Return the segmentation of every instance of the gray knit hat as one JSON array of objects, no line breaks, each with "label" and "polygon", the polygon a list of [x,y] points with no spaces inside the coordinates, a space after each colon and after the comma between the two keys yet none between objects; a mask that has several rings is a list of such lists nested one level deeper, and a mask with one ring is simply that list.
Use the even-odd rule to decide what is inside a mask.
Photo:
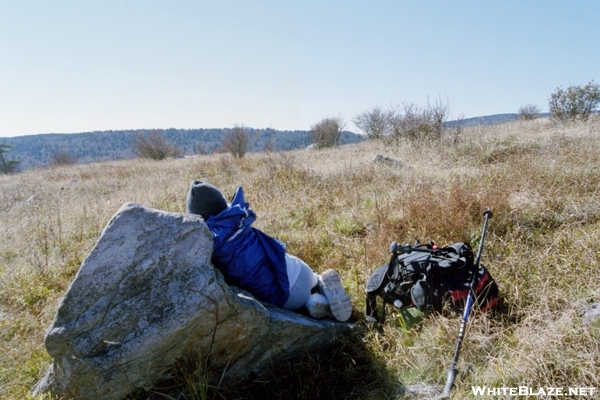
[{"label": "gray knit hat", "polygon": [[218,214],[229,206],[227,202],[220,191],[209,183],[196,180],[192,182],[187,198],[187,212],[191,214],[200,214],[205,221],[210,217]]}]

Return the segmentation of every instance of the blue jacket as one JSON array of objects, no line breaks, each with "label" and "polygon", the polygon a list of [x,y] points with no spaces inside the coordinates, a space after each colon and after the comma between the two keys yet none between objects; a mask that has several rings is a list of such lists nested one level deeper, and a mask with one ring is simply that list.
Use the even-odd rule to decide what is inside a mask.
[{"label": "blue jacket", "polygon": [[250,226],[256,219],[255,213],[249,209],[249,204],[245,202],[243,190],[239,186],[228,208],[216,215],[209,217],[206,223],[213,234],[214,239],[212,259],[212,263],[223,273],[227,282],[250,292],[258,299],[280,307],[285,304],[289,296],[289,286],[285,256],[285,245],[281,242]]}]

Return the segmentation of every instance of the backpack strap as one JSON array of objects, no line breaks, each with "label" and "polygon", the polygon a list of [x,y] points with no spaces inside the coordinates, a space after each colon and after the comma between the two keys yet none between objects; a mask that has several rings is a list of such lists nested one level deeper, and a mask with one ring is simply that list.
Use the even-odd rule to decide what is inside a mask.
[{"label": "backpack strap", "polygon": [[384,264],[376,269],[372,274],[367,284],[366,289],[366,293],[375,293],[384,286],[386,282],[383,282],[386,280],[388,269],[389,264]]},{"label": "backpack strap", "polygon": [[383,322],[385,319],[385,303],[378,318],[375,314],[377,310],[377,295],[385,299],[385,294],[391,280],[397,280],[400,273],[400,267],[397,254],[393,253],[388,264],[385,264],[377,268],[372,274],[366,286],[366,308],[365,312],[367,320]]}]

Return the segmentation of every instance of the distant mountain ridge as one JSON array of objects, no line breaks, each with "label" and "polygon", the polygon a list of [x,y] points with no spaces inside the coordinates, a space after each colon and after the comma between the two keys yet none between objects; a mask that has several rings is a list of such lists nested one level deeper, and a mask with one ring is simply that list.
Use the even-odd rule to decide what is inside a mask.
[{"label": "distant mountain ridge", "polygon": [[[224,134],[230,130],[229,128],[201,129],[179,129],[172,128],[164,130],[148,129],[99,131],[67,134],[51,133],[4,138],[0,138],[0,143],[14,146],[7,154],[7,158],[20,161],[19,168],[21,170],[47,166],[50,162],[52,153],[65,152],[82,163],[136,158],[133,148],[134,137],[139,133],[159,131],[175,146],[188,155],[196,154],[199,147],[210,153],[221,147]],[[284,151],[302,148],[312,144],[311,131],[280,131],[272,129],[260,129],[246,128],[250,136],[249,152],[259,152],[269,148],[275,151]],[[499,124],[517,120],[519,115],[515,113],[507,113],[449,121],[445,125],[452,127],[459,125],[464,127]],[[365,140],[365,136],[345,130],[340,140],[340,144],[356,143]],[[542,117],[549,116],[546,112]]]},{"label": "distant mountain ridge", "polygon": [[[210,154],[222,146],[223,135],[231,129],[176,129],[172,128],[164,130],[152,130],[146,129],[132,130],[102,131],[67,134],[43,134],[31,135],[8,138],[0,138],[0,142],[13,146],[6,158],[20,160],[19,169],[24,170],[49,165],[53,153],[64,152],[76,159],[80,163],[125,159],[129,159],[137,157],[132,148],[136,134],[159,131],[176,147],[182,150],[185,155],[195,155],[199,147]],[[304,148],[312,143],[312,137],[310,131],[279,131],[272,129],[260,129],[246,128],[249,134],[249,152],[259,152],[270,148],[275,151],[283,151]],[[364,136],[345,131],[340,138],[340,144],[354,143],[364,140]]]},{"label": "distant mountain ridge", "polygon": [[493,115],[468,118],[448,122],[451,124],[460,124],[464,127],[479,125],[492,125],[504,123],[516,120],[518,119],[518,114],[514,113],[506,113],[504,114],[499,114]]},{"label": "distant mountain ridge", "polygon": [[[515,113],[506,113],[502,114],[499,114],[484,116],[468,118],[450,121],[446,122],[450,126],[455,126],[460,125],[464,127],[467,127],[479,125],[493,125],[505,123],[517,120],[519,119],[519,114]],[[543,118],[551,116],[548,113],[540,113],[539,117]]]}]

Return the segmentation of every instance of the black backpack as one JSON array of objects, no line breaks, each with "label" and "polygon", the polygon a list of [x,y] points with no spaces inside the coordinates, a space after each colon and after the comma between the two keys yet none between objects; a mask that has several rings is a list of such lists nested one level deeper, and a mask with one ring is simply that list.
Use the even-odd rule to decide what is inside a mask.
[{"label": "black backpack", "polygon": [[[473,252],[469,243],[455,243],[440,248],[433,244],[409,246],[401,246],[393,242],[390,247],[392,255],[389,263],[381,266],[374,271],[367,284],[366,314],[367,320],[384,322],[386,304],[392,304],[397,308],[416,306],[421,312],[441,311],[445,303],[449,302],[451,306],[458,311],[462,308],[468,295],[474,268]],[[498,300],[498,289],[497,285],[485,267],[481,265],[478,269],[474,288],[476,303],[481,311],[488,311]],[[383,303],[378,313],[377,297],[381,297]]]}]

